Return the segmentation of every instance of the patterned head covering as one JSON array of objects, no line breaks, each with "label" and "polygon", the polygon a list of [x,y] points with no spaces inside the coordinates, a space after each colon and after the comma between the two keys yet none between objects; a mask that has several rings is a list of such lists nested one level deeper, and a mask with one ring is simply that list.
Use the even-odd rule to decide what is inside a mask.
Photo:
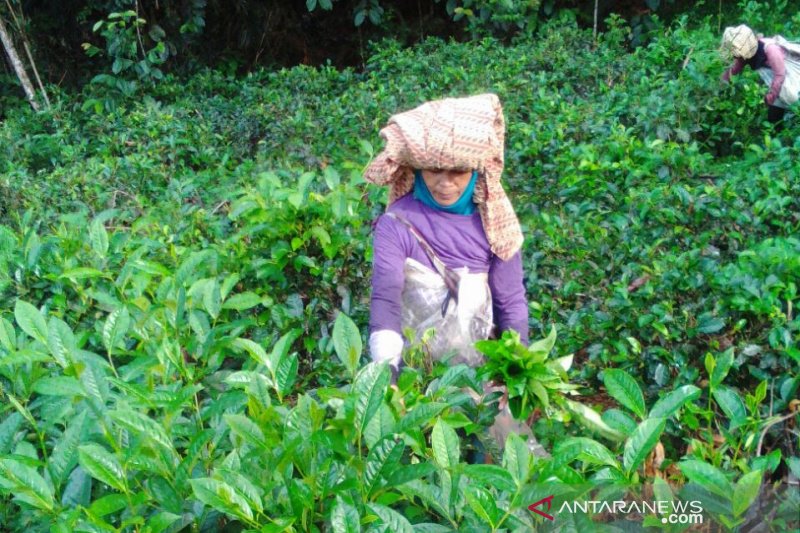
[{"label": "patterned head covering", "polygon": [[521,247],[523,237],[518,219],[500,181],[504,163],[504,145],[505,123],[499,98],[492,93],[463,98],[451,98],[426,102],[415,109],[394,115],[379,133],[386,142],[384,150],[368,165],[364,176],[367,181],[380,185],[390,185],[389,204],[410,192],[414,183],[413,169],[435,169],[478,170],[479,176],[473,198],[478,208],[484,230],[493,253],[504,260],[510,259]]},{"label": "patterned head covering", "polygon": [[728,27],[724,30],[721,47],[735,56],[746,60],[751,58],[755,55],[758,45],[758,41],[756,36],[752,29],[745,25],[741,25],[734,27]]}]

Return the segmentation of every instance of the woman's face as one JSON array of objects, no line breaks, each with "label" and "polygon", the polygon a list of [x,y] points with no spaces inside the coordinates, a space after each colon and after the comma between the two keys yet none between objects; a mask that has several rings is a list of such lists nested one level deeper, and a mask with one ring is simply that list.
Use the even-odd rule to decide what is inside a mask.
[{"label": "woman's face", "polygon": [[455,203],[461,196],[470,181],[472,174],[472,170],[422,169],[422,175],[423,179],[430,192],[436,202],[443,206],[449,206]]}]

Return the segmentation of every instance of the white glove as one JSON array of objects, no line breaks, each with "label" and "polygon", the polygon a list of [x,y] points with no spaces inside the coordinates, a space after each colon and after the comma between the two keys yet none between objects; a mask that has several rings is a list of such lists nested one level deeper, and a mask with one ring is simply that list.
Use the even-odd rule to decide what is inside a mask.
[{"label": "white glove", "polygon": [[385,362],[397,369],[399,368],[404,343],[400,334],[392,330],[384,329],[371,333],[369,340],[369,348],[372,360],[381,363]]}]

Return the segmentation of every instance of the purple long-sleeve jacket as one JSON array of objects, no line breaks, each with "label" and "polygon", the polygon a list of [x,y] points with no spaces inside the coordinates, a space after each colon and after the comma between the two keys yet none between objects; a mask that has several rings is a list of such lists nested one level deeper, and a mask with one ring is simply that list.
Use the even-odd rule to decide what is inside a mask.
[{"label": "purple long-sleeve jacket", "polygon": [[[413,224],[447,266],[454,269],[466,266],[471,272],[488,273],[488,280],[493,302],[494,321],[501,330],[512,329],[518,331],[523,342],[528,343],[528,309],[524,286],[521,257],[519,252],[505,262],[492,253],[478,213],[467,215],[450,214],[428,207],[409,194],[392,203],[388,211],[397,213]],[[370,332],[388,329],[401,334],[401,296],[404,284],[404,265],[406,258],[412,258],[434,270],[432,263],[416,239],[402,223],[390,217],[380,216],[375,229],[370,324]]]},{"label": "purple long-sleeve jacket", "polygon": [[[774,43],[771,39],[766,40],[760,39],[759,42],[763,45],[766,58],[766,66],[770,68],[773,72],[773,78],[768,92],[765,99],[770,106],[779,95],[786,77],[785,60],[785,56],[783,48],[779,45]],[[748,60],[737,57],[731,67],[724,72],[723,78],[726,82],[734,75],[738,75],[748,63]]]}]

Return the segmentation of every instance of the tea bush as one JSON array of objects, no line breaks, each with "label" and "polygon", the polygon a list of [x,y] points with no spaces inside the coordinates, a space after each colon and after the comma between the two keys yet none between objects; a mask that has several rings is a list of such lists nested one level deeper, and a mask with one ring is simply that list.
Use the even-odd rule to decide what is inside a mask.
[{"label": "tea bush", "polygon": [[[791,113],[781,133],[764,124],[763,87],[751,71],[722,86],[716,29],[710,20],[660,27],[647,46],[627,51],[625,23],[613,18],[599,40],[568,22],[550,22],[531,40],[448,43],[433,39],[407,50],[390,41],[378,44],[364,71],[301,67],[234,78],[212,69],[185,80],[168,75],[140,101],[122,99],[108,108],[93,104],[103,93],[92,85],[77,94],[56,90],[53,109],[36,115],[21,107],[7,110],[0,132],[0,439],[0,523],[12,531],[525,531],[550,525],[525,507],[549,495],[576,499],[601,486],[607,499],[646,483],[664,499],[702,497],[708,518],[723,528],[745,527],[758,519],[771,486],[800,475],[797,434],[799,223],[798,118]],[[498,406],[473,370],[463,367],[406,370],[393,390],[386,369],[365,362],[363,337],[367,321],[371,222],[382,210],[382,191],[364,184],[360,172],[382,144],[376,133],[392,113],[435,97],[496,92],[504,103],[508,127],[505,180],[527,236],[523,251],[533,336],[559,331],[552,354],[560,360],[573,353],[568,379],[545,391],[549,409],[533,411],[533,430],[551,457],[533,457],[522,439],[511,437],[502,453],[483,435]],[[796,527],[797,492],[788,492],[766,519],[776,531]],[[579,514],[559,514],[557,524],[583,531],[598,524]],[[510,349],[492,341],[483,347],[499,357]],[[786,19],[785,34],[798,29],[797,17]],[[485,451],[496,464],[474,464]],[[644,524],[669,529],[655,515]]]}]

